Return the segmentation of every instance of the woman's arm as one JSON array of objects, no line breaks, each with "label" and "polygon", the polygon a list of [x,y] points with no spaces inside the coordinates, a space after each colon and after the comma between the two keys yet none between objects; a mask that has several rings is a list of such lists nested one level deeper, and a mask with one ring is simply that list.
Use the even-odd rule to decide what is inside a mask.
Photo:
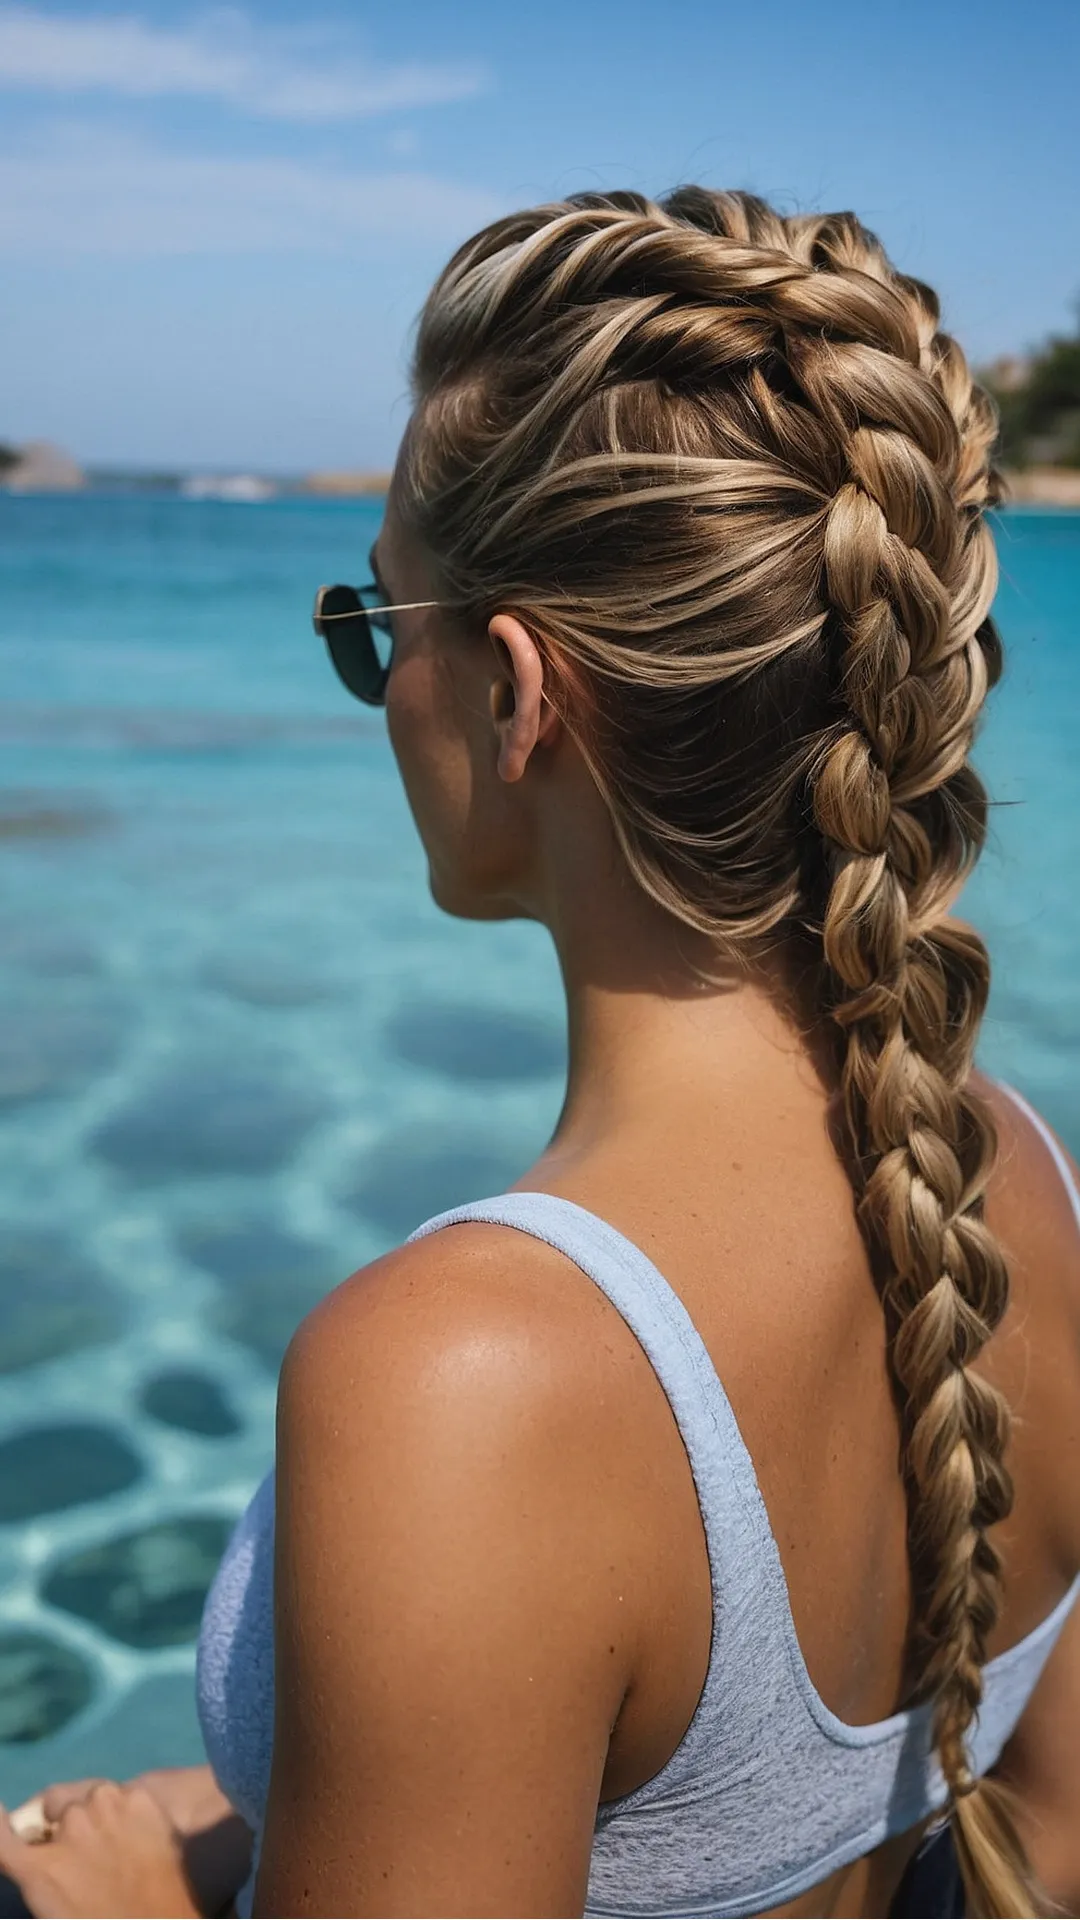
[{"label": "woman's arm", "polygon": [[279,1397],[276,1594],[276,1726],[271,1788],[254,1910],[258,1915],[562,1915],[582,1912],[608,1738],[627,1687],[632,1658],[619,1570],[625,1563],[593,1369],[578,1366],[532,1294],[490,1274],[493,1229],[466,1226],[402,1250],[333,1295],[302,1328],[287,1356]]}]

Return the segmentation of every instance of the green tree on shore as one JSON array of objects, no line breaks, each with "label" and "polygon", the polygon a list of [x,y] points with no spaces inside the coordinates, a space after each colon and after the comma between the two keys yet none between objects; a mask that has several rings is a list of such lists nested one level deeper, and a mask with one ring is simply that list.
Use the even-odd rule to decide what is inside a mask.
[{"label": "green tree on shore", "polygon": [[997,402],[1001,420],[1001,457],[1005,466],[1017,468],[1034,465],[1080,468],[1080,325],[1072,336],[1055,336],[1025,363],[998,362],[981,376]]}]

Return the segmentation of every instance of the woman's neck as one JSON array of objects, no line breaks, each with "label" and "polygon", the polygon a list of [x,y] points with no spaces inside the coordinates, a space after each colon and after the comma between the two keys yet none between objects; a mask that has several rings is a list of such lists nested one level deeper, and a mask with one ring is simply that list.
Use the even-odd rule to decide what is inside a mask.
[{"label": "woman's neck", "polygon": [[800,1030],[790,957],[779,952],[740,966],[720,954],[714,941],[677,921],[650,899],[625,869],[596,888],[570,890],[567,906],[549,919],[563,975],[568,1011],[569,1070],[566,1097],[552,1146],[557,1153],[575,1153],[630,1126],[638,1131],[646,1115],[663,1128],[668,1114],[691,1126],[696,1106],[715,1115],[717,1101],[775,1095],[793,1076],[822,1088],[823,1076],[815,1033]]}]

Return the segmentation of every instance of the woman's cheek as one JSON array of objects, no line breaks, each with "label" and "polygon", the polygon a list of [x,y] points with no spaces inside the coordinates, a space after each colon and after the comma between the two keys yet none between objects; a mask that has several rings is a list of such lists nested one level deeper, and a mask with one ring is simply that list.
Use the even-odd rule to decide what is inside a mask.
[{"label": "woman's cheek", "polygon": [[389,737],[407,792],[410,792],[417,771],[430,749],[433,730],[430,694],[430,673],[422,659],[407,656],[394,661],[387,686],[386,701],[386,718]]},{"label": "woman's cheek", "polygon": [[445,726],[445,688],[440,709],[440,688],[430,662],[415,656],[395,665],[388,684],[386,713],[388,732],[408,801],[429,858],[445,853],[468,809],[468,760],[464,741],[449,734]]}]

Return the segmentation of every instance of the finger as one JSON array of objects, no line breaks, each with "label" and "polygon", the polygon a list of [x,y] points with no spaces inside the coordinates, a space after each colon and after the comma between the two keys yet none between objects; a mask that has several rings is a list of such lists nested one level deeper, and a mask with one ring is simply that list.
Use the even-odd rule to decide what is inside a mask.
[{"label": "finger", "polygon": [[136,1780],[123,1787],[125,1813],[136,1819],[146,1828],[171,1841],[177,1837],[177,1830],[169,1814],[149,1788]]},{"label": "finger", "polygon": [[52,1844],[69,1841],[79,1845],[117,1819],[125,1803],[126,1789],[115,1781],[103,1779],[91,1783],[85,1797],[69,1801],[56,1821]]},{"label": "finger", "polygon": [[92,1790],[101,1783],[102,1776],[93,1776],[73,1781],[57,1783],[46,1788],[40,1797],[46,1819],[55,1822],[69,1805],[86,1799]]},{"label": "finger", "polygon": [[103,1779],[93,1783],[86,1799],[69,1810],[69,1818],[83,1810],[99,1818],[105,1815],[115,1815],[126,1803],[130,1791],[125,1785],[110,1779]]}]

